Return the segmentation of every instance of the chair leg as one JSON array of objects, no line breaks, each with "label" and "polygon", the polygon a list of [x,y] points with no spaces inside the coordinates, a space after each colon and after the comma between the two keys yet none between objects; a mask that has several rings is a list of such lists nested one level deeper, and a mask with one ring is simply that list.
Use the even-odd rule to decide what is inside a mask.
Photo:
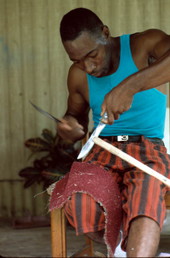
[{"label": "chair leg", "polygon": [[[61,209],[55,209],[51,211],[51,232],[52,256],[53,258],[60,257],[67,257],[66,240],[66,221],[64,211],[61,207]],[[85,243],[83,247],[71,256],[69,257],[82,257],[85,255],[89,257],[93,257],[94,256],[93,245],[93,241],[89,238],[86,235],[85,237]]]},{"label": "chair leg", "polygon": [[67,257],[66,246],[66,228],[65,217],[63,209],[53,209],[55,210],[51,211],[51,231],[52,253],[52,257]]},{"label": "chair leg", "polygon": [[86,240],[86,245],[89,246],[88,254],[89,256],[93,256],[94,254],[93,245],[93,241],[89,238],[86,236],[85,239],[86,237],[85,242]]}]

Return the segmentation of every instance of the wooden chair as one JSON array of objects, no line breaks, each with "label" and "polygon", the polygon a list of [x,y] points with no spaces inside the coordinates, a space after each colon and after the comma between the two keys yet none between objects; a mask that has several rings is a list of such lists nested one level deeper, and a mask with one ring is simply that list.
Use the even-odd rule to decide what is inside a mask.
[{"label": "wooden chair", "polygon": [[[67,252],[66,233],[66,221],[64,212],[63,208],[59,209],[54,209],[51,213],[51,241],[52,253],[52,257],[67,257]],[[87,237],[85,237],[85,242],[82,248],[79,250],[74,254],[70,257],[82,257],[86,255],[86,256],[90,257],[94,257],[93,242],[92,240]],[[168,192],[165,198],[166,204],[167,209],[170,209],[170,192]]]},{"label": "wooden chair", "polygon": [[[59,209],[54,209],[51,213],[51,237],[52,253],[52,257],[67,257],[67,252],[66,233],[66,225],[65,216],[63,208]],[[85,237],[85,242],[81,249],[79,250],[74,254],[70,257],[81,257],[85,256],[92,257],[94,256],[93,247],[93,241],[87,237]]]}]

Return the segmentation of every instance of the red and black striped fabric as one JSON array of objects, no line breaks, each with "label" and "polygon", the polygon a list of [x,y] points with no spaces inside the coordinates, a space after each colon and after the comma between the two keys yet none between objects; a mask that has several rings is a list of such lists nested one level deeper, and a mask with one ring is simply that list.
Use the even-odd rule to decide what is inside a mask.
[{"label": "red and black striped fabric", "polygon": [[102,230],[105,226],[105,219],[103,209],[90,195],[83,193],[74,193],[71,198],[65,205],[65,209],[64,209],[69,222],[76,229],[76,233],[77,235],[83,233],[93,232]]},{"label": "red and black striped fabric", "polygon": [[[123,232],[124,240],[121,247],[125,250],[126,242],[130,221],[139,216],[146,216],[151,218],[159,223],[160,227],[162,227],[165,216],[166,209],[165,207],[164,196],[168,189],[164,184],[157,179],[141,171],[137,168],[100,147],[95,145],[90,153],[84,161],[85,162],[97,165],[102,167],[110,173],[115,181],[119,184],[122,197],[123,219]],[[75,228],[77,234],[81,233],[94,232],[104,228],[104,215],[100,206],[93,199],[93,198],[84,193],[81,194],[75,193],[65,206],[66,215],[71,223]],[[116,147],[127,153],[148,166],[149,166],[166,177],[170,178],[170,157],[166,152],[166,148],[161,144],[157,144],[143,137],[140,143],[120,142],[111,143]]]}]

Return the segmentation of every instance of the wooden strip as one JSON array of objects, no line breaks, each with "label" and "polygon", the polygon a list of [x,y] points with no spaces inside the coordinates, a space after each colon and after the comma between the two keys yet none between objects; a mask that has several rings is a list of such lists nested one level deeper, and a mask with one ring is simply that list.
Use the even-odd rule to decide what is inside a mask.
[{"label": "wooden strip", "polygon": [[170,187],[170,179],[167,178],[151,168],[142,163],[131,156],[108,143],[101,139],[97,137],[92,140],[96,143],[96,144],[102,147],[107,150],[113,154],[117,155],[118,156],[124,160],[137,167],[144,172],[152,176],[153,176],[162,182],[166,185]]},{"label": "wooden strip", "polygon": [[166,208],[169,209],[170,209],[170,191],[166,194],[165,198]]},{"label": "wooden strip", "polygon": [[65,217],[63,209],[55,209],[51,211],[51,235],[52,253],[52,257],[67,257],[66,250],[66,232]]}]

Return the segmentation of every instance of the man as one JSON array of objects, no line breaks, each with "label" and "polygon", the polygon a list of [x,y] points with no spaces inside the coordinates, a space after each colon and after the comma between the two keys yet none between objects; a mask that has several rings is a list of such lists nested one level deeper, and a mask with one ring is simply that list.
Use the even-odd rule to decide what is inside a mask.
[{"label": "man", "polygon": [[[63,123],[59,123],[57,129],[60,136],[64,139],[75,142],[83,138],[87,132],[89,111],[91,108],[95,128],[98,124],[102,115],[106,112],[108,116],[107,124],[100,137],[145,163],[166,176],[170,177],[170,159],[162,142],[164,127],[166,104],[166,96],[161,91],[160,85],[170,81],[170,36],[160,30],[152,29],[139,33],[117,37],[111,37],[109,30],[95,14],[86,8],[77,8],[66,14],[61,21],[60,28],[62,43],[70,59],[73,63],[68,73],[68,107],[63,119]],[[136,169],[129,166],[98,146],[94,146],[92,150],[86,158],[84,162],[100,165],[113,174],[113,179],[119,184],[122,195],[123,221],[123,240],[122,247],[127,253],[127,257],[154,257],[159,243],[161,227],[165,216],[165,209],[164,196],[168,188],[157,180]],[[72,204],[77,205],[76,201],[87,197],[84,193],[79,199],[80,194],[73,194],[72,199],[68,201],[65,207],[68,219],[72,216],[71,211]],[[96,232],[94,225],[94,233],[88,233],[91,237],[99,239],[103,232],[102,227]],[[102,221],[103,212],[98,208],[94,209],[99,213]],[[91,208],[87,211],[83,211],[88,213]]]}]

